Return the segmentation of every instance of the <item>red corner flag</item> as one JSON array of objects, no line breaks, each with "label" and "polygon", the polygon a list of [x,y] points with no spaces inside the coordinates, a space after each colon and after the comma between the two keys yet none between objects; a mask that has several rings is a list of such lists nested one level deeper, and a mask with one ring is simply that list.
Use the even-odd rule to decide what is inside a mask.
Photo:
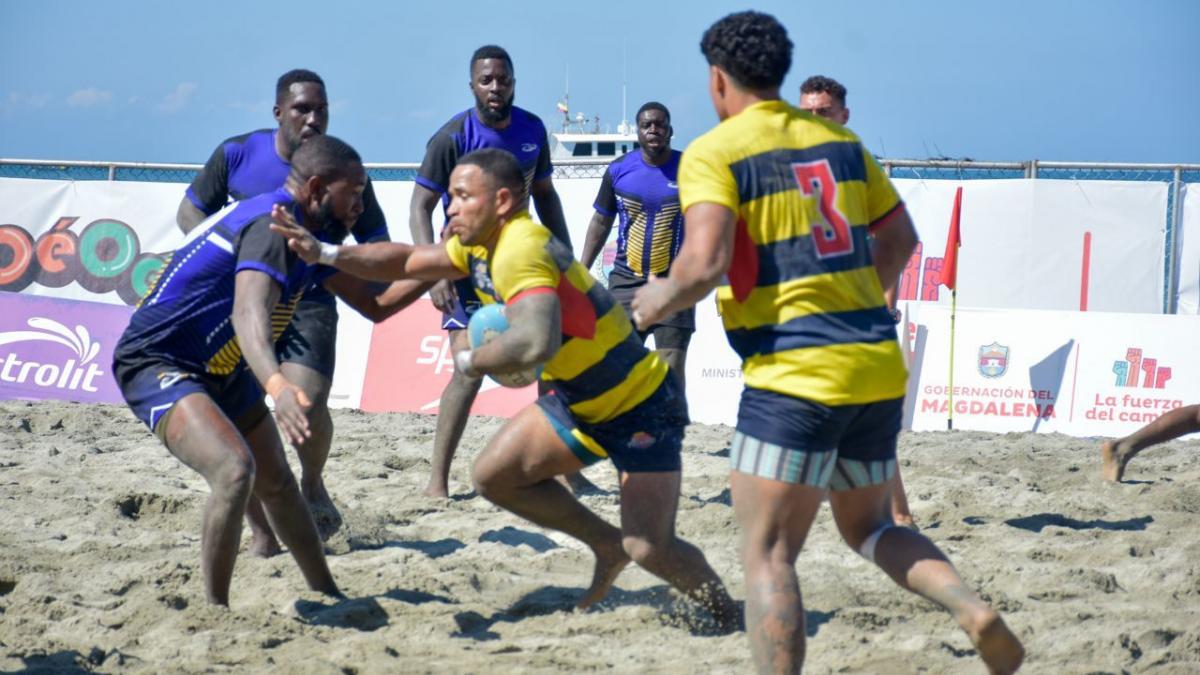
[{"label": "red corner flag", "polygon": [[961,244],[960,229],[960,223],[962,192],[962,186],[957,188],[955,198],[945,250],[941,278],[941,283],[951,290],[955,290],[957,275],[958,250]]}]

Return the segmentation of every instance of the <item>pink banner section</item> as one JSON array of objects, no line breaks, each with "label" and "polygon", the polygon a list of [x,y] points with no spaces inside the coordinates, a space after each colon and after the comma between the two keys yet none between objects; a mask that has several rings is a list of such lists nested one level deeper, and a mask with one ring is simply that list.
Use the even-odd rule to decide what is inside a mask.
[{"label": "pink banner section", "polygon": [[[371,412],[409,412],[436,413],[439,409],[441,394],[453,374],[453,361],[448,332],[440,328],[442,316],[427,299],[422,299],[389,320],[376,326],[372,334],[361,404],[363,410]],[[486,378],[470,412],[476,414],[510,417],[536,399],[536,386],[514,389],[503,388],[489,378]]]},{"label": "pink banner section", "polygon": [[127,306],[58,299],[0,291],[0,399],[61,400],[88,402],[119,403],[123,400],[115,383],[111,370],[114,348],[134,309]]}]

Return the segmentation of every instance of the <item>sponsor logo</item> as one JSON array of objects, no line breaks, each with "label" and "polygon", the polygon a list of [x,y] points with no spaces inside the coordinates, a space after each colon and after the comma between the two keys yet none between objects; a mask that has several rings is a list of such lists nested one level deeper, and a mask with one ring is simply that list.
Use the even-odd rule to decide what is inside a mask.
[{"label": "sponsor logo", "polygon": [[1163,389],[1172,376],[1172,369],[1168,366],[1160,366],[1157,359],[1144,357],[1142,348],[1129,347],[1123,360],[1114,361],[1112,370],[1115,376],[1115,385],[1119,387],[1133,387]]},{"label": "sponsor logo", "polygon": [[977,368],[980,374],[986,378],[999,378],[1005,374],[1008,366],[1009,348],[996,342],[979,347]]},{"label": "sponsor logo", "polygon": [[666,186],[670,189],[678,189],[678,185],[677,182],[673,181],[668,181]]},{"label": "sponsor logo", "polygon": [[159,385],[161,390],[165,390],[183,380],[192,378],[192,374],[178,371],[158,372]]},{"label": "sponsor logo", "polygon": [[475,287],[481,291],[494,297],[497,295],[489,273],[487,260],[471,258],[470,265],[472,272],[472,282]]},{"label": "sponsor logo", "polygon": [[127,305],[134,305],[147,292],[157,275],[165,266],[169,253],[144,252],[137,232],[129,225],[119,220],[104,218],[89,222],[78,234],[70,229],[79,219],[75,217],[61,217],[50,228],[35,239],[31,233],[18,225],[8,224],[0,225],[0,291],[18,292],[35,282],[48,288],[59,288],[75,283],[93,294],[106,294],[114,290]]},{"label": "sponsor logo", "polygon": [[638,431],[631,436],[629,442],[629,447],[636,449],[646,449],[651,447],[657,440],[655,436],[643,431]]},{"label": "sponsor logo", "polygon": [[530,153],[535,151],[538,149],[538,145],[534,143],[524,143],[521,147],[521,151],[525,153]]},{"label": "sponsor logo", "polygon": [[33,330],[24,330],[0,332],[0,346],[31,342],[47,342],[62,345],[68,348],[74,356],[58,362],[42,362],[20,359],[11,351],[0,360],[0,381],[22,385],[32,384],[42,388],[98,393],[97,379],[104,375],[98,364],[93,362],[101,347],[100,343],[92,341],[89,331],[83,325],[76,325],[73,330],[58,322],[45,317],[30,317],[26,324]]}]

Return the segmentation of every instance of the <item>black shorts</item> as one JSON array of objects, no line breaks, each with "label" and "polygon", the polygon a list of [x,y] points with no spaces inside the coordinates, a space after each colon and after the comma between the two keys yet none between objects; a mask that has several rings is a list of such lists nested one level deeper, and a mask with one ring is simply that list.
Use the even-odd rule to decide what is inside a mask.
[{"label": "black shorts", "polygon": [[280,361],[294,363],[313,369],[332,380],[335,366],[338,317],[336,303],[325,300],[310,300],[302,298],[298,303],[291,321],[276,344],[276,353]]},{"label": "black shorts", "polygon": [[244,433],[254,428],[269,412],[264,401],[264,394],[247,367],[240,367],[228,376],[217,376],[193,371],[165,361],[139,360],[136,364],[117,361],[114,365],[114,375],[123,397],[136,416],[165,443],[165,427],[162,423],[179,400],[193,393],[203,393],[209,396],[231,422]]},{"label": "black shorts", "polygon": [[561,440],[586,466],[610,458],[621,472],[668,472],[681,470],[681,451],[685,428],[689,421],[685,399],[675,378],[668,375],[651,395],[633,408],[610,420],[592,424],[577,419],[563,398],[552,392],[538,399],[537,404],[546,415]]},{"label": "black shorts", "polygon": [[[653,334],[655,338],[655,347],[661,349],[686,349],[690,341],[691,334],[695,331],[695,315],[694,308],[689,308],[668,316],[645,331],[638,331],[643,342],[648,335]],[[645,280],[614,269],[609,276],[609,291],[625,310],[631,316],[631,303],[637,290],[646,284]]]}]

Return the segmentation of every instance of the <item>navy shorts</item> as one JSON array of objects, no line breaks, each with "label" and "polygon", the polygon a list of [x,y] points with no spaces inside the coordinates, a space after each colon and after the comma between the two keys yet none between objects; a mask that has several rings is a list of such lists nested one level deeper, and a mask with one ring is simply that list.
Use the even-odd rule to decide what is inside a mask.
[{"label": "navy shorts", "polygon": [[455,303],[449,312],[443,312],[442,329],[447,330],[462,330],[467,328],[470,318],[483,304],[479,301],[469,276],[452,282],[456,298]]},{"label": "navy shorts", "polygon": [[123,396],[135,415],[162,440],[165,432],[164,420],[177,401],[192,393],[204,393],[210,397],[239,430],[247,432],[270,413],[264,401],[264,394],[248,368],[242,367],[229,376],[216,376],[191,372],[165,362],[150,362],[127,366],[119,362],[114,365],[115,376]]},{"label": "navy shorts", "polygon": [[276,352],[280,362],[296,363],[312,369],[332,380],[335,366],[338,317],[336,303],[330,298],[326,300],[310,300],[302,298],[297,305],[291,321],[276,343]]},{"label": "navy shorts", "polygon": [[689,421],[685,399],[675,378],[667,376],[651,396],[630,410],[608,421],[592,424],[581,422],[575,417],[562,397],[552,392],[538,399],[537,404],[547,416],[559,437],[586,466],[610,457],[617,469],[623,472],[671,472],[681,470],[681,451],[685,428]]},{"label": "navy shorts", "polygon": [[[665,349],[669,348],[686,349],[695,328],[695,311],[693,306],[666,317],[646,331],[638,331],[643,341],[650,334],[655,335],[655,349]],[[609,291],[631,317],[631,306],[632,300],[638,289],[647,284],[645,280],[614,269],[608,278]]]},{"label": "navy shorts", "polygon": [[886,483],[895,472],[896,442],[901,425],[903,397],[859,405],[829,406],[775,392],[747,387],[743,392],[735,435],[731,447],[731,468],[739,472],[790,483],[837,490],[845,490]]}]

